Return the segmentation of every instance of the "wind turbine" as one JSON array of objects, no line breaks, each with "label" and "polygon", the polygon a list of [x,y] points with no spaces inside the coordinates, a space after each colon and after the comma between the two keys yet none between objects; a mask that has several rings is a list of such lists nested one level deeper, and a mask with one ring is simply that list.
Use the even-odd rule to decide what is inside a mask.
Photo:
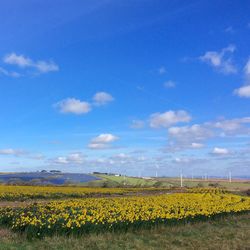
[{"label": "wind turbine", "polygon": [[181,189],[183,186],[183,174],[181,169],[180,177]]},{"label": "wind turbine", "polygon": [[157,179],[158,175],[158,172],[159,166],[156,162],[155,166],[156,168],[155,176]]}]

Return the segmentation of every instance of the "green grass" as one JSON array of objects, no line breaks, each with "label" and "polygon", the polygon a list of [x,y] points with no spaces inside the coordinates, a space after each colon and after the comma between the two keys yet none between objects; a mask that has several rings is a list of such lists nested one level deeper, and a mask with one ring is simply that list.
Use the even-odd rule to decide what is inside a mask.
[{"label": "green grass", "polygon": [[5,250],[16,249],[20,250],[31,249],[56,249],[60,250],[73,249],[77,250],[82,249],[139,249],[169,249],[173,250],[178,249],[213,249],[228,250],[230,249],[249,250],[250,242],[250,213],[247,214],[230,216],[216,220],[191,224],[171,226],[159,226],[148,230],[144,229],[133,231],[129,231],[125,233],[113,233],[91,234],[80,237],[72,237],[74,236],[65,237],[59,236],[47,237],[41,240],[28,241],[25,237],[25,235],[14,234],[5,229],[0,230],[0,250]]},{"label": "green grass", "polygon": [[110,187],[120,187],[124,186],[139,187],[149,187],[154,185],[157,181],[153,180],[149,180],[141,178],[133,177],[126,177],[120,176],[108,175],[98,174],[94,176],[101,178],[103,180],[91,181],[93,182],[84,183],[81,185],[88,186],[94,186],[99,187],[103,186]]},{"label": "green grass", "polygon": [[[218,187],[225,188],[229,190],[246,190],[250,188],[250,181],[232,181],[231,183],[227,181],[223,180],[218,180],[212,179],[208,180],[196,179],[188,179],[184,178],[183,181],[183,185],[187,187],[195,187],[200,186],[207,187],[212,184],[218,184]],[[180,186],[180,179],[176,178],[159,178],[156,180],[162,183],[161,187],[162,186]]]},{"label": "green grass", "polygon": [[[164,178],[158,178],[146,179],[134,177],[126,177],[125,180],[123,176],[119,176],[107,175],[100,174],[94,176],[101,178],[101,180],[93,181],[81,184],[82,186],[103,187],[103,186],[108,187],[122,187],[126,186],[137,187],[151,187],[153,186],[170,188],[171,187],[180,187],[180,178],[172,178],[168,177]],[[244,191],[250,188],[250,181],[234,181],[230,183],[224,180],[217,180],[209,179],[211,180],[193,179],[189,179],[183,178],[183,185],[186,187],[198,187],[196,186],[208,187],[212,184],[218,185],[218,187],[227,189],[230,191]]]}]

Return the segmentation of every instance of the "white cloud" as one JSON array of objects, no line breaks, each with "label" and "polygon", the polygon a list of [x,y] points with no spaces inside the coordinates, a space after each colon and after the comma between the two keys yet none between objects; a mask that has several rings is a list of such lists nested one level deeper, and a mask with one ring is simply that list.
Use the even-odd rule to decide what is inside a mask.
[{"label": "white cloud", "polygon": [[175,88],[176,87],[176,83],[174,81],[170,80],[168,82],[167,80],[164,84],[164,87],[167,88]]},{"label": "white cloud", "polygon": [[191,143],[191,148],[197,149],[205,147],[204,146],[204,144],[200,143]]},{"label": "white cloud", "polygon": [[204,126],[197,124],[195,124],[191,126],[173,127],[171,127],[168,129],[168,133],[170,137],[175,139],[179,141],[187,142],[195,140],[196,141],[202,141],[213,136],[213,132]]},{"label": "white cloud", "polygon": [[14,71],[9,71],[1,67],[0,68],[0,74],[7,76],[8,76],[16,78],[21,76],[22,75]]},{"label": "white cloud", "polygon": [[41,60],[37,61],[34,61],[30,58],[23,55],[18,55],[15,53],[11,53],[9,54],[8,54],[3,58],[3,62],[7,64],[13,65],[17,66],[21,68],[32,68],[36,69],[39,73],[46,73],[50,72],[57,71],[59,70],[59,66],[52,61],[45,61]]},{"label": "white cloud", "polygon": [[92,139],[92,142],[99,143],[108,143],[113,142],[119,139],[118,138],[118,137],[111,134],[100,134],[100,135]]},{"label": "white cloud", "polygon": [[219,155],[228,155],[230,153],[228,149],[224,148],[215,147],[212,151],[212,154]]},{"label": "white cloud", "polygon": [[100,134],[100,135],[92,139],[88,146],[88,148],[93,149],[101,149],[110,148],[112,146],[111,143],[118,140],[120,138],[116,136],[111,134]]},{"label": "white cloud", "polygon": [[73,153],[69,154],[67,158],[68,162],[78,164],[80,164],[84,162],[84,158],[82,154],[80,153]]},{"label": "white cloud", "polygon": [[234,28],[232,26],[228,26],[224,31],[227,33],[232,34],[236,33],[235,32]]},{"label": "white cloud", "polygon": [[26,152],[22,150],[16,149],[9,148],[5,149],[1,149],[0,151],[0,155],[8,155],[19,156],[25,154]]},{"label": "white cloud", "polygon": [[133,120],[131,125],[130,126],[131,128],[136,129],[140,129],[144,127],[145,126],[145,122],[141,120]]},{"label": "white cloud", "polygon": [[246,98],[250,98],[250,58],[249,58],[244,68],[244,73],[246,84],[239,88],[234,90],[234,94],[240,97]]},{"label": "white cloud", "polygon": [[209,123],[208,124],[213,127],[221,129],[225,132],[230,133],[238,132],[244,130],[243,125],[249,123],[250,123],[250,117],[244,117],[242,118],[233,119],[227,120],[223,120],[215,122]]},{"label": "white cloud", "polygon": [[131,156],[127,154],[123,153],[119,153],[121,154],[114,155],[112,158],[113,159],[127,159],[131,158]]},{"label": "white cloud", "polygon": [[45,156],[44,155],[39,153],[40,154],[34,154],[29,157],[31,159],[37,160],[41,160],[45,159]]},{"label": "white cloud", "polygon": [[192,142],[192,138],[191,137],[183,139],[182,137],[182,139],[171,137],[171,139],[175,139],[175,141],[172,141],[170,140],[166,148],[161,149],[162,152],[167,153],[165,152],[170,153],[170,152],[172,153],[180,151],[193,150],[200,149],[205,147],[205,145],[201,143],[195,142],[190,143],[191,140]]},{"label": "white cloud", "polygon": [[105,92],[99,92],[95,94],[93,98],[94,102],[95,103],[91,104],[89,102],[78,100],[80,99],[72,98],[68,98],[61,101],[55,104],[54,105],[55,108],[58,108],[61,113],[71,113],[79,115],[87,113],[91,111],[94,105],[99,106],[107,104],[109,102],[113,101],[114,99],[111,95]]},{"label": "white cloud", "polygon": [[67,98],[55,104],[54,106],[59,109],[61,113],[71,113],[79,115],[87,113],[91,111],[91,106],[88,102],[77,100],[79,99],[71,98]]},{"label": "white cloud", "polygon": [[158,73],[161,75],[165,74],[167,71],[165,67],[163,66],[162,66],[158,69]]},{"label": "white cloud", "polygon": [[58,157],[52,160],[51,162],[55,164],[67,164],[68,162],[67,158],[65,157],[59,156],[61,157]]},{"label": "white cloud", "polygon": [[67,156],[60,156],[49,160],[50,163],[55,164],[63,165],[68,164],[68,165],[71,164],[80,164],[84,163],[84,155],[83,157],[82,153],[72,153]]},{"label": "white cloud", "polygon": [[45,73],[54,71],[58,71],[59,69],[58,65],[57,65],[52,61],[47,62],[45,61],[39,61],[33,65],[35,66],[33,67],[37,68],[37,70],[41,73]]},{"label": "white cloud", "polygon": [[182,158],[176,157],[174,160],[174,162],[179,163],[183,163],[181,164],[185,163],[183,164],[188,163],[192,160],[188,158]]},{"label": "white cloud", "polygon": [[225,74],[232,74],[237,73],[237,69],[235,65],[232,63],[232,59],[229,55],[233,53],[235,51],[236,47],[233,45],[229,45],[228,47],[224,48],[220,51],[219,52],[213,51],[207,51],[204,55],[199,57],[200,60],[210,65],[219,71]]},{"label": "white cloud", "polygon": [[188,122],[191,120],[191,116],[185,111],[181,110],[177,111],[173,111],[172,110],[162,113],[155,113],[150,116],[150,127],[155,128],[166,127],[164,128],[170,127],[170,126],[175,124],[184,122]]},{"label": "white cloud", "polygon": [[243,86],[235,90],[234,89],[234,94],[235,94],[240,97],[249,98],[250,98],[250,85],[245,85],[247,86]]},{"label": "white cloud", "polygon": [[170,127],[168,130],[168,143],[167,147],[162,149],[163,152],[173,152],[191,149],[200,148],[204,146],[202,143],[212,138],[232,137],[236,137],[243,136],[248,138],[250,134],[250,117],[241,117],[243,118],[238,118],[226,120],[227,119],[222,119],[218,121],[214,121],[206,122],[202,124],[196,124],[189,126],[180,126]]},{"label": "white cloud", "polygon": [[168,130],[168,132],[169,136],[179,141],[190,141],[188,142],[197,141],[202,141],[212,137],[216,137],[220,136],[222,131],[225,135],[235,135],[246,134],[250,131],[249,130],[247,126],[244,125],[249,124],[250,124],[250,117],[245,117],[241,118],[238,118],[226,120],[226,119],[218,121],[207,122],[203,124],[195,124],[191,126],[171,127]]},{"label": "white cloud", "polygon": [[244,68],[244,72],[246,77],[249,78],[250,78],[250,58],[249,58]]},{"label": "white cloud", "polygon": [[110,147],[110,145],[109,144],[99,143],[94,143],[92,142],[88,144],[88,148],[91,149],[106,149]]},{"label": "white cloud", "polygon": [[16,53],[12,53],[7,55],[3,58],[4,63],[9,64],[16,65],[23,68],[25,67],[29,67],[33,65],[33,61],[29,58],[22,55],[17,55]]},{"label": "white cloud", "polygon": [[101,106],[113,101],[114,99],[111,94],[110,94],[106,92],[99,92],[95,94],[93,98],[95,104]]}]

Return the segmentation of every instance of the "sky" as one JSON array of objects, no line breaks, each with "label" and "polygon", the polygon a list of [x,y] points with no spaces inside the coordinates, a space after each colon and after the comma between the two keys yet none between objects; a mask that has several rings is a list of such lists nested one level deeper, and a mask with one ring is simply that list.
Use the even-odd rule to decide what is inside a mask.
[{"label": "sky", "polygon": [[0,1],[0,172],[32,171],[57,169],[66,172],[76,172],[87,173],[95,171],[118,173],[137,176],[177,176],[181,172],[186,176],[226,176],[231,172],[233,176],[250,176],[250,1],[180,0],[56,0],[16,0]]}]

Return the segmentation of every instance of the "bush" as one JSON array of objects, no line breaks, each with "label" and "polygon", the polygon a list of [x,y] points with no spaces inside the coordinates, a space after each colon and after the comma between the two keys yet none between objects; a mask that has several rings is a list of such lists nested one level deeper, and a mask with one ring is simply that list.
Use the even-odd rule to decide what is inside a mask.
[{"label": "bush", "polygon": [[203,183],[199,183],[198,182],[197,187],[204,187],[204,184]]},{"label": "bush", "polygon": [[246,195],[249,196],[250,196],[250,189],[249,189],[245,191]]},{"label": "bush", "polygon": [[219,187],[219,184],[217,183],[209,183],[209,185],[207,186],[212,187]]}]

